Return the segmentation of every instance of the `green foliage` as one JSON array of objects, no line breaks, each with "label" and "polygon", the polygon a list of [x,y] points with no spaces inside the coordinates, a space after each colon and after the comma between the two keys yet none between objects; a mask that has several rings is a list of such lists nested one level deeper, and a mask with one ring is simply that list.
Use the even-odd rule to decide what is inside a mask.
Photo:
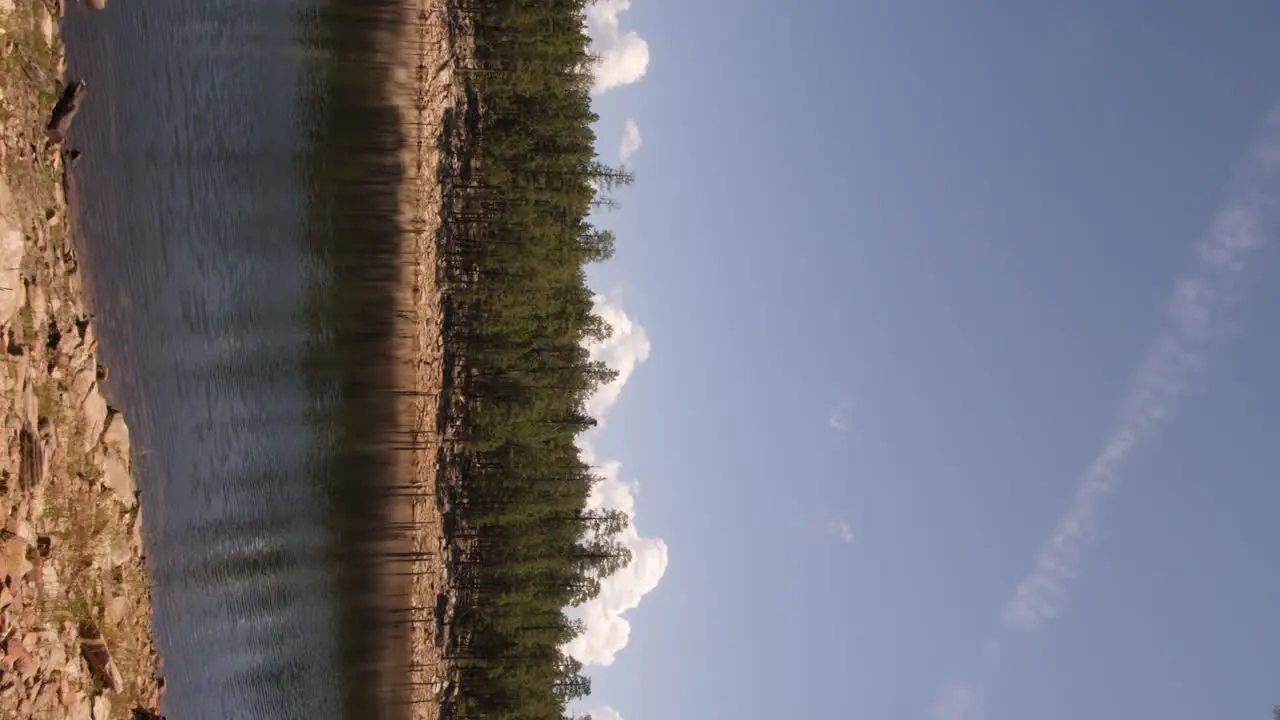
[{"label": "green foliage", "polygon": [[467,400],[463,417],[454,419],[463,430],[462,479],[455,508],[463,557],[454,567],[459,604],[454,623],[454,664],[461,680],[456,717],[526,719],[565,718],[567,704],[591,691],[580,663],[563,655],[560,648],[583,630],[565,611],[599,594],[602,580],[631,561],[630,551],[617,538],[628,525],[625,513],[587,509],[588,498],[598,479],[581,459],[574,439],[596,423],[583,410],[587,397],[617,374],[590,358],[582,343],[607,337],[610,328],[593,313],[592,293],[585,283],[584,265],[611,257],[615,238],[586,221],[593,209],[614,204],[601,194],[632,183],[631,173],[601,164],[595,156],[588,41],[582,27],[582,0],[497,0],[465,3],[475,28],[476,64],[462,71],[468,82],[469,122],[458,170],[446,192],[447,239],[441,248],[448,282],[446,336],[454,365],[453,387]]}]

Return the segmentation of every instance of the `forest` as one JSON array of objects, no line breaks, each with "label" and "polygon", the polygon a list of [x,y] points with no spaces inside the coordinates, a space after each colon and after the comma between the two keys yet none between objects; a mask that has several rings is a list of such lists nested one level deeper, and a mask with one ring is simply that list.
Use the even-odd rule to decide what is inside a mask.
[{"label": "forest", "polygon": [[402,137],[394,98],[384,96],[396,58],[386,52],[404,14],[401,0],[330,0],[325,11],[325,35],[307,42],[326,51],[307,103],[322,121],[309,141],[305,171],[312,194],[308,233],[317,264],[333,271],[312,302],[312,314],[331,334],[332,344],[315,349],[306,379],[317,394],[334,397],[332,454],[316,471],[332,485],[335,565],[341,568],[341,647],[350,661],[344,677],[344,704],[364,717],[401,717],[395,707],[427,696],[408,690],[431,682],[386,648],[404,644],[405,625],[435,615],[437,644],[450,669],[453,687],[441,695],[441,718],[559,720],[591,689],[581,665],[560,650],[582,630],[570,608],[599,594],[603,580],[631,560],[619,536],[629,523],[626,514],[587,506],[597,476],[582,459],[575,439],[596,423],[584,410],[586,399],[615,373],[591,359],[583,343],[607,337],[610,330],[595,314],[585,268],[612,256],[614,236],[588,222],[594,212],[615,206],[610,193],[633,182],[629,172],[602,164],[595,155],[591,96],[593,60],[583,22],[584,0],[460,0],[452,5],[455,33],[474,48],[454,75],[466,100],[447,115],[441,137],[442,226],[437,239],[445,368],[438,426],[440,475],[432,485],[444,514],[450,598],[426,608],[403,592],[404,528],[387,521],[390,507],[416,491],[396,474],[396,454],[419,446],[396,421],[396,387],[392,348],[401,327],[393,309],[404,234],[397,217]]},{"label": "forest", "polygon": [[589,357],[583,343],[607,337],[610,330],[593,312],[593,294],[586,284],[585,266],[612,256],[614,235],[587,222],[593,211],[615,206],[609,192],[633,182],[629,172],[601,164],[595,154],[591,95],[593,59],[583,24],[583,0],[465,0],[459,7],[474,34],[474,61],[459,69],[466,85],[468,101],[445,186],[446,225],[441,260],[446,282],[445,339],[451,362],[450,390],[463,400],[453,422],[459,430],[454,540],[462,551],[453,574],[458,606],[453,622],[450,660],[459,682],[456,704],[443,710],[457,718],[557,719],[568,715],[568,705],[591,690],[580,663],[562,654],[561,647],[583,630],[566,610],[599,594],[602,580],[631,561],[629,551],[617,538],[629,520],[623,512],[589,509],[588,498],[598,479],[581,457],[574,439],[596,422],[583,411],[586,399],[615,373]]}]

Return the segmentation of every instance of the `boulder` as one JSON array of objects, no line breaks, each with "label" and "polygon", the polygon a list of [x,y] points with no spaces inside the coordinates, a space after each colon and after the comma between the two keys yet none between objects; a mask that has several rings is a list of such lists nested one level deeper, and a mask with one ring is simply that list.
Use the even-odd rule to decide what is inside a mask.
[{"label": "boulder", "polygon": [[113,569],[129,563],[135,555],[127,537],[121,536],[115,536],[106,541],[100,543],[95,549],[93,562],[99,569]]},{"label": "boulder", "polygon": [[[21,230],[9,227],[0,227],[0,325],[10,323],[26,300],[25,289],[20,273],[24,251],[24,239]],[[9,194],[6,187],[3,194]]]},{"label": "boulder", "polygon": [[[103,686],[115,692],[123,691],[123,683],[112,659],[110,652],[97,627],[89,622],[79,629],[81,655],[93,674]],[[97,715],[97,706],[95,701],[95,717],[109,718],[109,706],[107,714]]]},{"label": "boulder", "polygon": [[131,450],[131,444],[129,430],[124,421],[123,413],[115,412],[109,416],[102,440],[103,444],[116,453],[120,457],[127,460],[130,456]]},{"label": "boulder", "polygon": [[104,482],[108,488],[112,490],[115,499],[126,508],[131,508],[137,503],[136,488],[133,476],[128,463],[114,453],[110,453],[101,461],[104,472]]},{"label": "boulder", "polygon": [[76,327],[79,333],[81,339],[79,344],[79,348],[86,353],[91,353],[96,349],[97,345],[96,334],[94,330],[94,325],[90,317],[86,317],[76,321]]},{"label": "boulder", "polygon": [[95,381],[94,389],[89,392],[81,406],[84,440],[83,451],[92,450],[100,440],[104,429],[108,411],[106,401],[97,390]]},{"label": "boulder", "polygon": [[67,84],[58,101],[53,108],[47,127],[48,140],[53,143],[60,143],[64,141],[74,118],[86,93],[86,84],[82,79]]},{"label": "boulder", "polygon": [[70,395],[72,402],[79,404],[83,403],[90,393],[95,389],[96,377],[96,371],[92,368],[83,368],[78,371],[71,380],[70,387]]}]

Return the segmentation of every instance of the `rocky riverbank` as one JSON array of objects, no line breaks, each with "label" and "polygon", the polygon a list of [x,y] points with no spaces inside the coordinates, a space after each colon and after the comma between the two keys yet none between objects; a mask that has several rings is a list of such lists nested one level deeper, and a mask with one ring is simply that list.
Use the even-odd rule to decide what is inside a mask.
[{"label": "rocky riverbank", "polygon": [[146,717],[159,706],[162,688],[152,634],[150,593],[142,546],[142,526],[128,429],[120,411],[110,406],[100,387],[107,370],[98,363],[94,323],[85,306],[67,206],[64,167],[67,150],[46,143],[46,124],[62,84],[65,64],[57,29],[59,3],[36,0],[0,0],[0,371],[0,621],[0,717],[87,720]]}]

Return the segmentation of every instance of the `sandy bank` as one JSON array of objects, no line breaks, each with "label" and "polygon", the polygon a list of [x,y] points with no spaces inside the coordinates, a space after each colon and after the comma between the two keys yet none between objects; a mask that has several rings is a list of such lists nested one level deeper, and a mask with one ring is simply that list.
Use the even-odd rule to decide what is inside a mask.
[{"label": "sandy bank", "polygon": [[441,225],[440,138],[446,111],[458,103],[458,92],[452,72],[459,49],[452,44],[450,28],[459,25],[444,0],[416,0],[406,3],[406,18],[389,96],[397,98],[405,142],[401,160],[404,175],[400,193],[400,223],[405,232],[397,306],[396,387],[410,392],[401,395],[397,412],[398,424],[409,431],[411,451],[401,452],[396,473],[412,497],[397,505],[393,521],[412,523],[406,549],[417,557],[405,582],[413,619],[407,629],[411,716],[416,720],[436,720],[442,703],[455,687],[444,659],[445,638],[451,606],[446,561],[452,548],[444,534],[437,484],[440,477],[439,423],[444,366],[440,286],[438,282],[437,242]]}]

